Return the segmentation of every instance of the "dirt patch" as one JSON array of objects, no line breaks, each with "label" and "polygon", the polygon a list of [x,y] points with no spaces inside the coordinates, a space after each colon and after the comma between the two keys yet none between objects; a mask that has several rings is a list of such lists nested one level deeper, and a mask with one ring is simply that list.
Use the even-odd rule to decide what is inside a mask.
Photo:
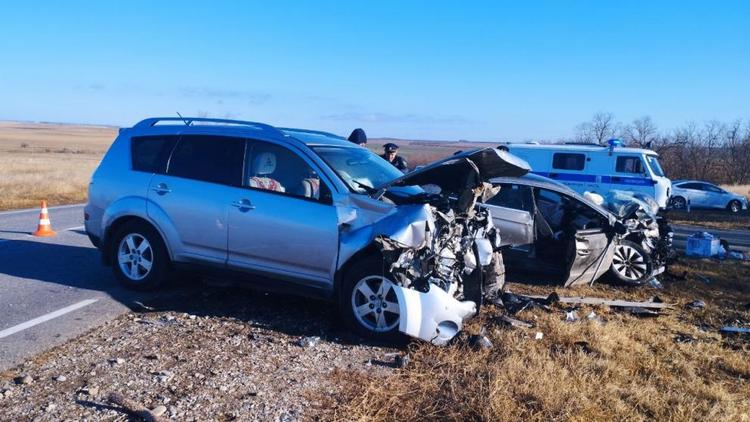
[{"label": "dirt patch", "polygon": [[125,420],[123,409],[109,402],[107,397],[114,392],[150,410],[163,405],[164,417],[176,420],[295,420],[308,416],[333,417],[335,409],[321,403],[336,403],[359,391],[351,380],[362,384],[391,374],[392,349],[364,343],[339,326],[332,304],[281,295],[268,294],[233,288],[207,287],[202,290],[143,303],[155,309],[130,313],[0,375],[0,412],[5,420]]}]

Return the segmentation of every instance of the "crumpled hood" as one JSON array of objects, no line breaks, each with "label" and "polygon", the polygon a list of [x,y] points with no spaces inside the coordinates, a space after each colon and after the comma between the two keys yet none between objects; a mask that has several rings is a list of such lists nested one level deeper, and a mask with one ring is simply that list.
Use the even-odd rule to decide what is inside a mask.
[{"label": "crumpled hood", "polygon": [[376,188],[379,193],[392,186],[431,185],[438,185],[442,191],[453,192],[461,192],[466,189],[473,189],[495,177],[521,177],[530,171],[530,167],[527,162],[510,153],[493,148],[482,148],[462,152],[434,162],[426,166],[402,176]]}]

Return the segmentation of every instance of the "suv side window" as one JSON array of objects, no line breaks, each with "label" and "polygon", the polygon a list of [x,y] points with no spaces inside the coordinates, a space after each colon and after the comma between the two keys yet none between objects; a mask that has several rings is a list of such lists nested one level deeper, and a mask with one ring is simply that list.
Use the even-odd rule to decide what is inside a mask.
[{"label": "suv side window", "polygon": [[618,156],[616,163],[616,171],[622,173],[628,173],[641,174],[646,173],[641,158],[637,156]]},{"label": "suv side window", "polygon": [[533,198],[530,187],[516,184],[502,184],[499,193],[488,200],[487,204],[524,211],[533,212]]},{"label": "suv side window", "polygon": [[573,170],[583,170],[585,165],[585,155],[577,153],[555,153],[553,156],[553,161],[552,166],[554,169]]},{"label": "suv side window", "polygon": [[245,139],[221,136],[199,135],[182,135],[169,160],[167,174],[174,176],[228,185],[237,186],[241,185],[245,143]]},{"label": "suv side window", "polygon": [[158,173],[163,174],[166,170],[168,159],[177,141],[178,136],[145,136],[143,137],[133,137],[131,140],[131,146],[132,168],[136,171],[141,171],[149,173]]},{"label": "suv side window", "polygon": [[243,181],[243,186],[284,194],[290,196],[308,199],[326,201],[330,196],[330,190],[305,160],[287,148],[268,142],[249,140],[248,144],[246,162],[246,174]]}]

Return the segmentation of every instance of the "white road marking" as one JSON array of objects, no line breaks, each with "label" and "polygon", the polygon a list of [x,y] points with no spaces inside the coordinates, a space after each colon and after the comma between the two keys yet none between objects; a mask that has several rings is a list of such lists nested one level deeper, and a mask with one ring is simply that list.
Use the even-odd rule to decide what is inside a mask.
[{"label": "white road marking", "polygon": [[4,338],[16,333],[45,322],[61,316],[94,303],[98,301],[98,299],[87,299],[66,307],[41,316],[1,331],[0,332],[0,339]]},{"label": "white road marking", "polygon": [[64,231],[72,231],[81,230],[85,229],[85,226],[76,226],[78,227],[67,228],[69,229],[64,229]]}]

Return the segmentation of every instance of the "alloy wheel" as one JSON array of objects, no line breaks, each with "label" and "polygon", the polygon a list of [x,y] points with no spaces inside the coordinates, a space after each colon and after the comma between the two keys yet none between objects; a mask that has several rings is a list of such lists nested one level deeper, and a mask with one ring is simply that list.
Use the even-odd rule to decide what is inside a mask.
[{"label": "alloy wheel", "polygon": [[351,303],[354,316],[361,325],[371,331],[378,332],[386,332],[395,328],[399,322],[399,306],[393,283],[385,277],[372,275],[363,278],[356,283],[352,292]]},{"label": "alloy wheel", "polygon": [[137,233],[132,233],[123,237],[118,247],[118,262],[121,272],[129,279],[133,281],[140,281],[147,277],[151,271],[153,265],[154,257],[153,250],[148,240],[143,236]]},{"label": "alloy wheel", "polygon": [[618,245],[615,250],[613,258],[613,268],[622,276],[627,279],[635,281],[640,279],[646,275],[648,266],[642,254],[636,249],[628,245]]}]

